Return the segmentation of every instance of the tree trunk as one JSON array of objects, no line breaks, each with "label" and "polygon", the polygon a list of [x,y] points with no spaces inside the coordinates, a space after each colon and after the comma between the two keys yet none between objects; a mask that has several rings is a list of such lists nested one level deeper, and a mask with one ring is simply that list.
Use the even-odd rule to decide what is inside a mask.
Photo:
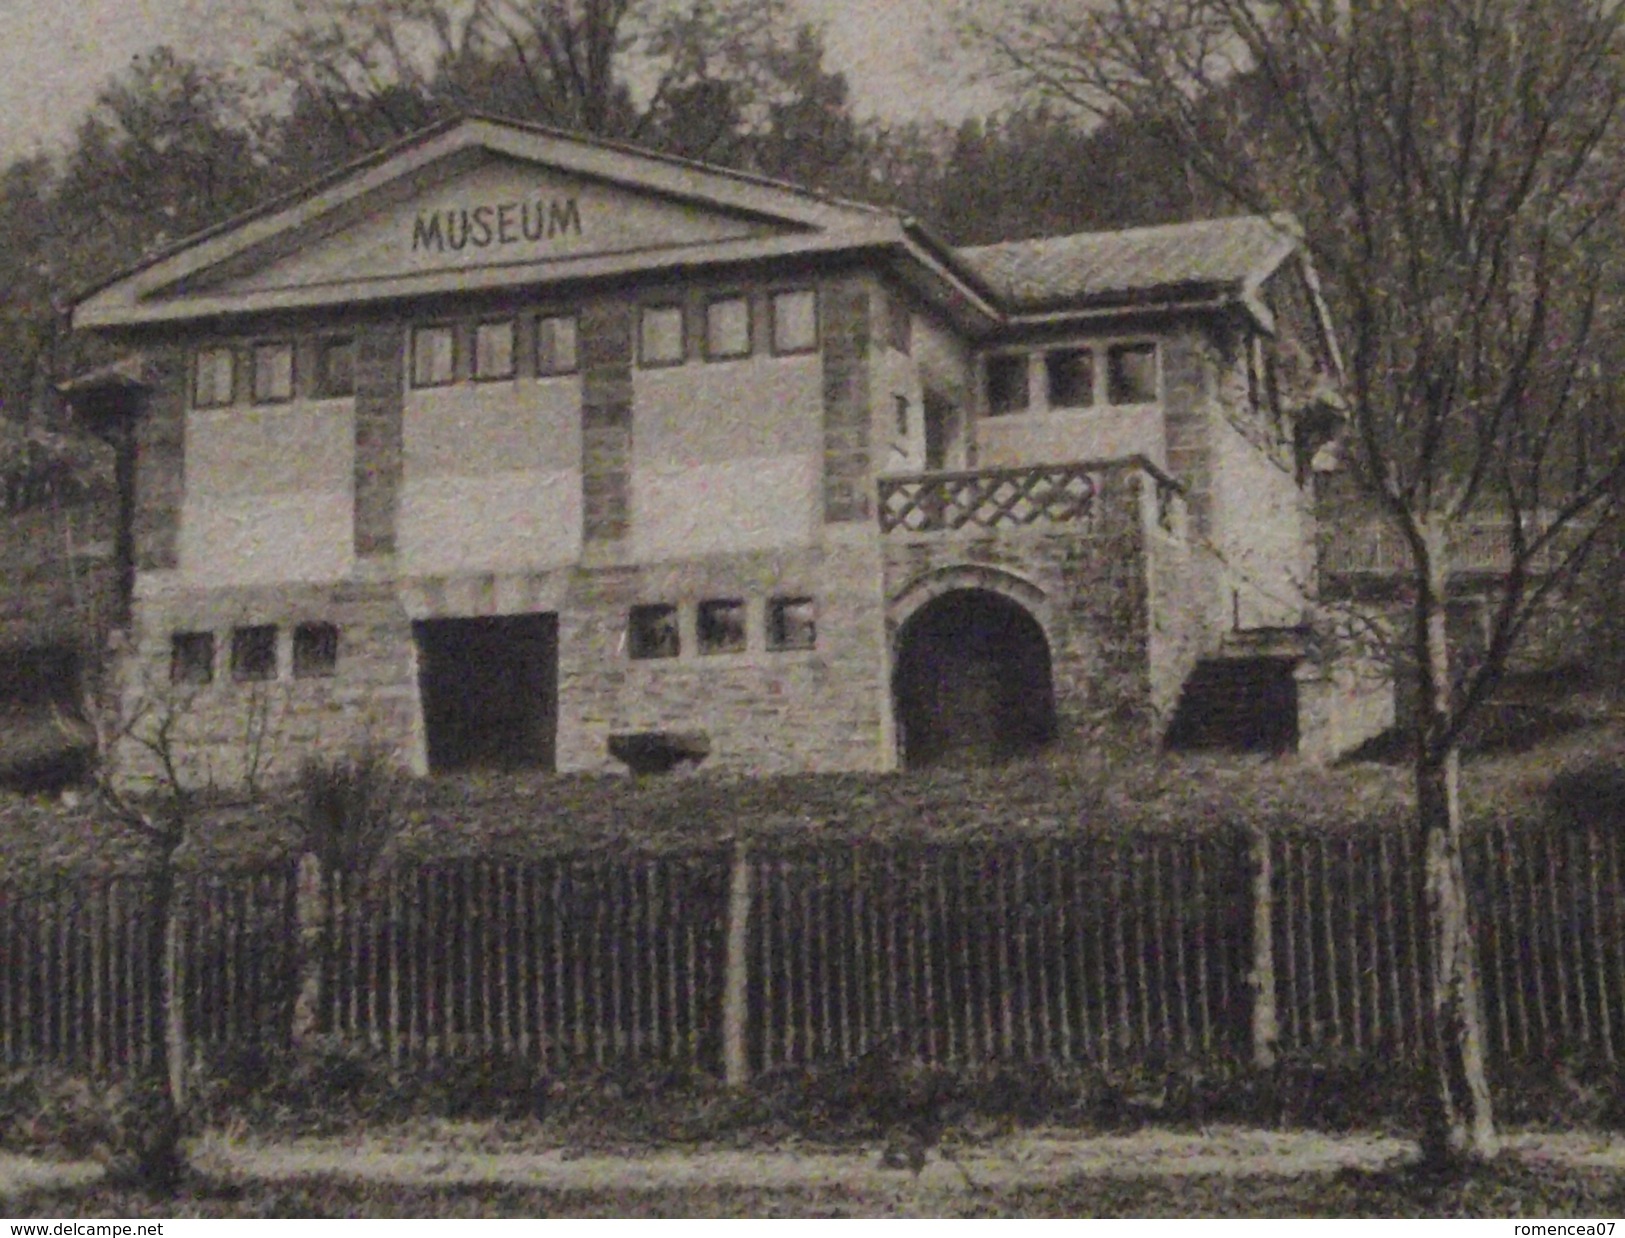
[{"label": "tree trunk", "polygon": [[1418,824],[1423,842],[1419,897],[1426,914],[1422,938],[1426,988],[1423,1016],[1425,1078],[1421,1151],[1424,1163],[1440,1167],[1493,1157],[1499,1149],[1485,1067],[1483,1014],[1462,849],[1462,824],[1459,791],[1459,744],[1447,740],[1454,707],[1447,628],[1448,557],[1441,529],[1432,539],[1416,614],[1420,712],[1415,764]]}]

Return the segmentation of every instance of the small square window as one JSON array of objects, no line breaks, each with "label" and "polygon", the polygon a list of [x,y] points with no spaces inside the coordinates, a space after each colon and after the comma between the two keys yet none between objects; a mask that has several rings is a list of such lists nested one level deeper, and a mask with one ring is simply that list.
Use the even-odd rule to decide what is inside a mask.
[{"label": "small square window", "polygon": [[633,659],[675,658],[681,653],[677,609],[669,605],[644,605],[632,608],[629,619],[629,652]]},{"label": "small square window", "polygon": [[483,381],[511,379],[515,373],[514,329],[512,320],[479,323],[475,328],[474,345],[473,378]]},{"label": "small square window", "polygon": [[1094,403],[1094,357],[1091,350],[1084,348],[1051,351],[1045,355],[1045,363],[1049,406],[1059,408],[1087,407]]},{"label": "small square window", "polygon": [[706,357],[712,360],[746,357],[751,354],[751,317],[749,300],[744,297],[730,297],[709,302],[706,312]]},{"label": "small square window", "polygon": [[353,396],[355,391],[355,343],[351,337],[331,337],[320,340],[317,346],[314,394],[317,399],[346,398]]},{"label": "small square window", "polygon": [[681,306],[676,305],[644,306],[640,317],[639,348],[640,363],[646,366],[681,364],[685,358],[684,312]]},{"label": "small square window", "polygon": [[767,640],[769,649],[774,651],[811,650],[816,644],[816,609],[813,599],[805,597],[780,597],[770,600],[767,618]]},{"label": "small square window", "polygon": [[232,404],[234,396],[234,353],[230,347],[201,348],[196,355],[194,387],[194,406],[198,408],[218,407]]},{"label": "small square window", "polygon": [[1023,354],[1007,354],[988,358],[986,366],[986,389],[988,410],[991,415],[1002,415],[1026,410],[1029,402],[1028,383],[1028,357]]},{"label": "small square window", "polygon": [[295,377],[294,347],[291,342],[272,342],[255,345],[252,353],[253,363],[252,397],[255,404],[288,402],[293,398]]},{"label": "small square window", "polygon": [[771,300],[772,340],[774,354],[785,354],[812,351],[818,347],[817,296],[813,290],[792,290],[775,294]]},{"label": "small square window", "polygon": [[231,677],[238,682],[264,681],[274,679],[277,673],[277,628],[272,625],[257,625],[233,629],[231,647]]},{"label": "small square window", "polygon": [[214,656],[214,636],[212,632],[182,632],[171,635],[170,679],[172,683],[202,685],[212,683]]},{"label": "small square window", "polygon": [[578,369],[577,346],[577,321],[573,314],[541,317],[537,324],[537,373],[544,376],[574,373]]},{"label": "small square window", "polygon": [[455,380],[456,335],[451,325],[417,327],[413,333],[412,364],[412,386],[417,387],[430,387],[448,385]]},{"label": "small square window", "polygon": [[746,647],[746,608],[743,600],[733,599],[704,601],[698,609],[697,632],[700,654],[717,654],[743,651]]},{"label": "small square window", "polygon": [[1108,350],[1108,398],[1112,404],[1152,403],[1157,399],[1158,382],[1157,373],[1157,349],[1154,343],[1115,345]]},{"label": "small square window", "polygon": [[293,641],[293,673],[296,678],[311,678],[331,676],[335,673],[338,649],[338,628],[330,623],[305,623],[295,627]]}]

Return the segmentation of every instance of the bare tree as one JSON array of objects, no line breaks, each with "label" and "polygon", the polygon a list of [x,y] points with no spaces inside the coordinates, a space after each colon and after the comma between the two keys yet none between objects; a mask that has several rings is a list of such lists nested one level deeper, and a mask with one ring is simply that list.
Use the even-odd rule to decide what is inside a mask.
[{"label": "bare tree", "polygon": [[[1311,0],[967,0],[963,15],[971,41],[1033,94],[1163,133],[1196,175],[1241,209],[1296,211],[1340,317],[1347,348],[1347,466],[1362,493],[1409,550],[1402,634],[1415,663],[1421,715],[1413,751],[1417,823],[1426,851],[1418,896],[1427,908],[1427,1075],[1422,1154],[1435,1164],[1493,1154],[1497,1141],[1484,1065],[1483,1017],[1461,847],[1459,772],[1462,734],[1493,689],[1533,618],[1573,576],[1597,539],[1619,519],[1625,451],[1603,349],[1616,311],[1607,260],[1620,239],[1621,6],[1601,0],[1449,0],[1342,4]],[[1453,657],[1446,624],[1461,530],[1491,514],[1508,530],[1504,573],[1491,598],[1486,650],[1469,665]]]}]

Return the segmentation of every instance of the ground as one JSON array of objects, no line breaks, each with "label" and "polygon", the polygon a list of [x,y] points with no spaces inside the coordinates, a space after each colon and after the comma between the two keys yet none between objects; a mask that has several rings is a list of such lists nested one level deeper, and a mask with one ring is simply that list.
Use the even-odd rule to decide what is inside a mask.
[{"label": "ground", "polygon": [[1060,1128],[1027,1131],[957,1148],[952,1161],[934,1152],[919,1177],[880,1166],[880,1147],[668,1150],[584,1155],[530,1143],[511,1129],[477,1123],[442,1123],[433,1129],[271,1142],[214,1130],[196,1141],[191,1152],[201,1183],[176,1200],[151,1203],[98,1186],[99,1168],[90,1162],[51,1163],[0,1157],[0,1204],[12,1216],[127,1215],[532,1216],[1060,1216],[1535,1215],[1560,1210],[1577,1220],[1625,1210],[1625,1135],[1540,1133],[1509,1135],[1507,1161],[1476,1180],[1433,1183],[1392,1172],[1415,1148],[1406,1140],[1375,1134],[1328,1135],[1226,1127],[1205,1131],[1148,1130],[1119,1136],[1087,1136]]}]

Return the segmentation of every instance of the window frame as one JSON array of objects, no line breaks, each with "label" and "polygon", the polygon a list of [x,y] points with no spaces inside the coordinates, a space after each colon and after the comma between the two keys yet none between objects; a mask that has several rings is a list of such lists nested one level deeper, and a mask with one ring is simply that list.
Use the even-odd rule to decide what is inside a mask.
[{"label": "window frame", "polygon": [[[639,368],[669,368],[683,365],[687,361],[688,349],[688,334],[687,315],[682,301],[665,301],[640,304],[637,325],[637,360]],[[653,358],[649,355],[647,326],[652,316],[658,314],[675,314],[678,327],[676,354],[670,357]]]},{"label": "window frame", "polygon": [[[1104,363],[1101,379],[1105,405],[1114,408],[1148,407],[1161,403],[1163,396],[1161,341],[1155,338],[1129,337],[1100,342]],[[1115,395],[1114,357],[1120,352],[1149,349],[1151,356],[1151,376],[1152,394],[1148,399],[1118,400]]]},{"label": "window frame", "polygon": [[[357,338],[352,334],[344,333],[318,335],[315,341],[313,361],[314,372],[311,376],[311,399],[318,400],[351,399],[356,395]],[[348,351],[350,359],[349,363],[348,382],[343,389],[334,387],[329,381],[331,372],[328,363],[329,356],[340,351]]]},{"label": "window frame", "polygon": [[[410,387],[417,390],[431,390],[455,385],[457,380],[460,346],[456,324],[442,321],[414,324],[411,332],[408,377]],[[444,332],[450,340],[449,376],[442,380],[425,380],[420,378],[420,341],[429,334]]]},{"label": "window frame", "polygon": [[[1042,356],[1045,380],[1045,407],[1049,409],[1068,411],[1096,408],[1100,406],[1100,379],[1102,370],[1100,350],[1094,344],[1087,343],[1075,345],[1064,345],[1046,348]],[[1056,388],[1052,358],[1059,359],[1065,357],[1082,357],[1087,359],[1088,370],[1087,397],[1083,402],[1059,402],[1056,398]]]},{"label": "window frame", "polygon": [[[470,360],[469,375],[472,381],[480,383],[512,382],[518,374],[519,331],[514,317],[493,316],[480,318],[474,322],[470,335]],[[505,372],[483,372],[481,368],[481,335],[486,329],[506,326],[508,331],[507,367]]]},{"label": "window frame", "polygon": [[[337,673],[340,632],[338,625],[324,621],[307,621],[295,625],[292,632],[291,667],[293,679],[317,679],[334,677]],[[318,652],[326,650],[326,656],[316,663],[311,662],[311,643],[313,637],[320,643],[316,647]]]},{"label": "window frame", "polygon": [[[201,687],[213,684],[217,651],[215,633],[209,630],[172,631],[170,643],[171,648],[169,678],[171,684]],[[200,665],[190,660],[187,651],[205,653]],[[195,668],[193,673],[186,673],[187,665]]]},{"label": "window frame", "polygon": [[[732,292],[713,295],[705,301],[703,352],[704,359],[709,362],[732,361],[751,358],[754,352],[755,310],[752,298],[746,292]],[[726,305],[742,305],[744,312],[744,328],[743,347],[738,350],[719,351],[713,347],[712,314],[714,310]]]},{"label": "window frame", "polygon": [[[232,682],[240,683],[275,682],[280,676],[280,659],[278,647],[278,627],[274,624],[245,624],[232,628],[229,652],[229,665]],[[250,653],[262,652],[249,643],[263,639],[268,642],[269,663],[265,673],[257,673],[247,664]]]},{"label": "window frame", "polygon": [[[818,606],[815,598],[810,595],[786,595],[773,595],[769,598],[765,612],[766,644],[767,651],[775,653],[804,652],[817,649],[818,636]],[[805,625],[809,633],[805,643],[786,639],[789,629],[785,619],[791,608],[806,606],[812,615]]]},{"label": "window frame", "polygon": [[[272,406],[290,403],[297,400],[299,372],[297,343],[291,338],[271,338],[253,341],[249,347],[249,376],[248,391],[249,403],[254,406]],[[287,393],[283,395],[263,395],[260,387],[262,355],[274,352],[287,355]]]},{"label": "window frame", "polygon": [[[710,598],[701,601],[696,609],[696,649],[701,656],[723,656],[747,652],[749,648],[749,609],[746,600],[741,597]],[[708,636],[715,637],[717,617],[724,613],[731,618],[737,616],[737,631],[724,640],[708,640]]]},{"label": "window frame", "polygon": [[[535,318],[533,328],[533,349],[535,360],[536,376],[540,379],[559,377],[580,373],[580,325],[578,312],[565,312],[542,312]],[[544,325],[551,322],[568,322],[570,326],[570,364],[566,367],[558,365],[549,358],[543,346]]]},{"label": "window frame", "polygon": [[[768,296],[769,340],[771,355],[780,357],[811,354],[819,351],[822,337],[821,302],[817,288],[812,286],[799,286],[776,289]],[[780,302],[788,297],[809,297],[811,306],[811,339],[806,344],[789,346],[781,343],[781,321]]]},{"label": "window frame", "polygon": [[[1021,415],[1033,411],[1032,386],[1032,353],[1025,351],[1003,351],[987,354],[984,359],[983,370],[983,400],[987,416],[998,417]],[[996,365],[1019,365],[1022,380],[1019,386],[1020,403],[1000,408],[993,398],[993,372]]]},{"label": "window frame", "polygon": [[[665,603],[646,603],[632,606],[627,617],[627,651],[629,659],[635,661],[653,661],[681,658],[682,638],[680,613],[677,605]],[[644,622],[658,619],[670,622],[670,649],[663,649],[658,642],[654,644],[646,643],[646,637],[652,635],[652,629],[644,628]]]},{"label": "window frame", "polygon": [[[194,351],[191,391],[193,409],[212,409],[228,407],[236,402],[237,375],[238,363],[237,351],[232,345],[201,345]],[[205,400],[202,395],[202,378],[204,371],[204,360],[206,356],[225,356],[227,383],[223,398]]]}]

